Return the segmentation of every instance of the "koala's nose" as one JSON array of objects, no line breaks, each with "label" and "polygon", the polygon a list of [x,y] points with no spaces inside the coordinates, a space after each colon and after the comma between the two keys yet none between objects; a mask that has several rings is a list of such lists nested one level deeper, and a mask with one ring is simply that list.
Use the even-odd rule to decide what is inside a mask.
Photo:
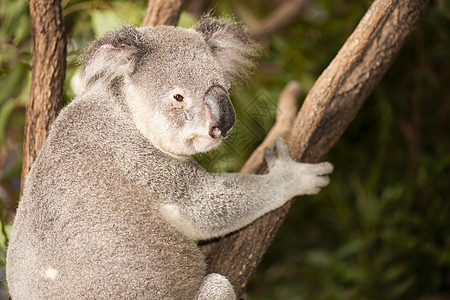
[{"label": "koala's nose", "polygon": [[211,87],[208,91],[205,96],[205,101],[206,105],[210,118],[209,131],[209,135],[214,138],[227,137],[231,132],[235,124],[235,114],[234,109],[231,102],[225,89],[217,85]]}]

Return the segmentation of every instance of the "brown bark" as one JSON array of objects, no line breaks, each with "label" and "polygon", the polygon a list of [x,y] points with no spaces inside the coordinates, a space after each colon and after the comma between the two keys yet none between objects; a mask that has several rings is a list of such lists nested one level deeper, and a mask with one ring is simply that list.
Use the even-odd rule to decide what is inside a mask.
[{"label": "brown bark", "polygon": [[149,0],[147,10],[142,23],[142,26],[147,26],[170,25],[175,26],[177,23],[185,0]]},{"label": "brown bark", "polygon": [[40,1],[38,0],[29,0],[30,12],[31,31],[33,43],[32,76],[31,85],[27,109],[23,150],[23,162],[21,180],[22,180],[21,193],[24,185],[25,179],[37,154],[45,140],[52,122],[55,118],[60,108],[63,90],[66,66],[66,45],[65,32],[61,4],[59,0]]},{"label": "brown bark", "polygon": [[[298,160],[309,162],[317,162],[336,142],[353,119],[367,97],[393,62],[410,33],[415,29],[428,5],[429,0],[375,0],[362,20],[343,46],[335,58],[318,79],[306,99],[295,121],[287,142],[292,156]],[[287,215],[292,202],[291,200],[283,207],[264,216],[240,231],[230,235],[218,242],[201,245],[202,250],[206,255],[209,266],[209,272],[217,272],[227,277],[235,288],[238,295],[242,294],[250,278]],[[262,163],[258,173],[265,171]]]}]

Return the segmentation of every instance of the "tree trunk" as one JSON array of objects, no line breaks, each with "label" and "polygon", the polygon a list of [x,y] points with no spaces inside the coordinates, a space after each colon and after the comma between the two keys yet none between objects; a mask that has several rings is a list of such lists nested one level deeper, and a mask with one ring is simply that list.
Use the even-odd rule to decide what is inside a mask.
[{"label": "tree trunk", "polygon": [[147,26],[170,25],[175,26],[177,23],[185,0],[149,0],[147,10],[141,26]]},{"label": "tree trunk", "polygon": [[31,31],[33,43],[32,76],[31,85],[27,109],[23,150],[23,161],[21,179],[21,195],[22,193],[26,177],[36,156],[47,136],[51,124],[60,109],[66,68],[66,44],[64,24],[62,14],[61,2],[58,0],[41,1],[37,0],[29,0],[30,12]]},{"label": "tree trunk", "polygon": [[[302,107],[298,114],[287,142],[292,156],[298,160],[309,162],[317,162],[336,142],[353,119],[365,100],[393,62],[410,33],[416,28],[428,5],[429,0],[375,0],[360,23],[341,49],[335,58],[318,79],[306,98]],[[235,288],[237,294],[242,295],[249,280],[274,237],[278,229],[285,219],[292,203],[291,201],[281,208],[264,216],[245,228],[224,238],[219,242],[208,243],[201,246],[207,258],[210,272],[217,272],[227,277]],[[264,172],[265,168],[261,163],[257,173]]]}]

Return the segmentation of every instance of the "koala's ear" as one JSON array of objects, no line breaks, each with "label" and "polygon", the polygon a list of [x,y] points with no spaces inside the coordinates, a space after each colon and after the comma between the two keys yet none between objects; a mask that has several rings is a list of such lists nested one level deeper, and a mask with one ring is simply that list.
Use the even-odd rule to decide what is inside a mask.
[{"label": "koala's ear", "polygon": [[235,22],[221,19],[216,19],[206,15],[201,18],[195,30],[199,32],[204,36],[205,40],[210,47],[219,64],[224,70],[228,80],[231,82],[248,78],[249,74],[256,65],[256,59],[259,57],[261,48],[258,43],[250,38],[246,33],[244,28]]},{"label": "koala's ear", "polygon": [[116,76],[133,72],[136,65],[145,52],[145,45],[142,33],[134,27],[130,26],[125,26],[108,33],[92,43],[82,55],[80,59],[82,67],[82,78],[85,85],[87,86],[98,80],[102,79],[109,80]]}]

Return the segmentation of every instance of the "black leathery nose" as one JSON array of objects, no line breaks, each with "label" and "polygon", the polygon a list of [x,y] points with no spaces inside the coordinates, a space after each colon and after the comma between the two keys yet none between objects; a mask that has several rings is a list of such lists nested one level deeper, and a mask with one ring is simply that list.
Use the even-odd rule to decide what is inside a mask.
[{"label": "black leathery nose", "polygon": [[208,91],[205,96],[205,102],[209,110],[212,120],[210,127],[209,133],[211,137],[216,138],[223,137],[227,137],[231,132],[235,124],[235,114],[234,109],[230,100],[228,94],[225,89],[217,85],[213,85]]}]

